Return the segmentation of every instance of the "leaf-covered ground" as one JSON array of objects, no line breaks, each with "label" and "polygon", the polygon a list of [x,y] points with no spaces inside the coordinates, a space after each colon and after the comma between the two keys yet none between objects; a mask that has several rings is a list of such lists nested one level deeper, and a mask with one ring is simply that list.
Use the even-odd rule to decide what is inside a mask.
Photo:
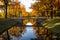
[{"label": "leaf-covered ground", "polygon": [[54,35],[59,36],[60,34],[60,19],[49,19],[51,20],[47,20],[42,23],[43,26],[49,30],[51,30],[53,34],[56,34]]}]

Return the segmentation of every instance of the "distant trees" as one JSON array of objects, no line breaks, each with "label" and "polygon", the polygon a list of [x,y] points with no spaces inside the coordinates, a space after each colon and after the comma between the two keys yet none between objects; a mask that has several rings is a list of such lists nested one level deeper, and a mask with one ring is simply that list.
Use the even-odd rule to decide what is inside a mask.
[{"label": "distant trees", "polygon": [[37,15],[35,16],[39,16],[37,17],[42,16],[41,13],[44,12],[45,8],[46,10],[46,6],[40,2],[36,2],[33,6],[32,4],[32,7],[35,11],[36,9]]},{"label": "distant trees", "polygon": [[[37,2],[35,4],[32,5],[32,8],[37,11],[37,15],[42,16],[44,15],[44,16],[47,16],[48,17],[50,16],[52,18],[56,16],[56,11],[58,11],[59,10],[59,6],[58,5],[60,5],[58,4],[60,2],[56,0],[37,0]],[[41,13],[41,15],[39,15]],[[44,14],[45,14],[45,15]]]},{"label": "distant trees", "polygon": [[[10,17],[19,17],[22,14],[22,11],[20,7],[20,3],[19,2],[17,3],[16,2],[13,2],[11,0],[0,0],[1,2],[3,2],[3,5],[0,5],[0,8],[4,10],[5,13],[5,18],[10,18]],[[4,8],[4,9],[3,9]]]},{"label": "distant trees", "polygon": [[18,3],[12,2],[8,7],[8,16],[11,17],[19,17],[22,12],[20,6],[20,4]]}]

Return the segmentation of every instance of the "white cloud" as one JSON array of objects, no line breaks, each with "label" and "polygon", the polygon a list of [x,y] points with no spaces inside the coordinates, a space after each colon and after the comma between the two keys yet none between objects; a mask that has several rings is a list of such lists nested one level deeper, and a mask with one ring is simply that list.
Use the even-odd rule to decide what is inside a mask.
[{"label": "white cloud", "polygon": [[35,1],[33,0],[18,0],[25,6],[26,10],[26,11],[31,12],[33,10],[28,7],[31,7],[31,4],[35,3]]}]

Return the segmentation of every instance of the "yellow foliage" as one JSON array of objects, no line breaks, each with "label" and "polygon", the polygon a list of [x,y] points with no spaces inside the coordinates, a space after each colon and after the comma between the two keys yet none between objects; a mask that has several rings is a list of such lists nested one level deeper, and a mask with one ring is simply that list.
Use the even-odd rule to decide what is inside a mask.
[{"label": "yellow foliage", "polygon": [[[20,4],[18,4],[16,6],[12,6],[12,5],[8,6],[8,16],[10,16],[10,15],[16,15],[18,18],[20,14],[19,13],[21,12],[22,13],[21,16],[26,16],[29,15],[26,13],[24,6],[22,6]],[[13,4],[14,5],[14,4]]]},{"label": "yellow foliage", "polygon": [[36,21],[32,19],[30,19],[30,21],[34,26],[36,23]]},{"label": "yellow foliage", "polygon": [[1,13],[0,11],[0,18],[5,18],[5,14],[3,10]]},{"label": "yellow foliage", "polygon": [[0,5],[2,5],[4,3],[0,1]]},{"label": "yellow foliage", "polygon": [[23,23],[23,25],[26,25],[28,22],[28,20],[24,20]]},{"label": "yellow foliage", "polygon": [[29,15],[32,16],[36,16],[36,10],[33,10],[31,14]]},{"label": "yellow foliage", "polygon": [[22,16],[28,16],[28,14],[26,13],[22,13]]}]

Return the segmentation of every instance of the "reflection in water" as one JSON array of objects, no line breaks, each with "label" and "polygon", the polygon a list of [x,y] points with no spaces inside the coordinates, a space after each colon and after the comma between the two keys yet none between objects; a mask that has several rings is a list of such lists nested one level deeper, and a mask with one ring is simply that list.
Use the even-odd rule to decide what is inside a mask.
[{"label": "reflection in water", "polygon": [[36,38],[35,33],[34,35],[33,27],[26,27],[26,31],[25,31],[23,35],[22,33],[22,37],[11,36],[10,34],[10,36],[13,38],[10,40],[31,40],[33,37],[33,39]]},{"label": "reflection in water", "polygon": [[[36,27],[13,27],[15,28],[11,28],[9,31],[10,40],[32,40],[30,39],[35,40],[52,40],[52,32],[51,31],[46,29],[47,28],[39,27],[40,28]],[[0,40],[6,40],[7,38],[6,32],[4,33],[0,36]],[[55,38],[54,40],[56,40]]]},{"label": "reflection in water", "polygon": [[30,40],[32,38],[36,38],[35,33],[34,35],[33,27],[26,27],[26,33],[25,31],[24,36],[23,34],[20,40]]}]

